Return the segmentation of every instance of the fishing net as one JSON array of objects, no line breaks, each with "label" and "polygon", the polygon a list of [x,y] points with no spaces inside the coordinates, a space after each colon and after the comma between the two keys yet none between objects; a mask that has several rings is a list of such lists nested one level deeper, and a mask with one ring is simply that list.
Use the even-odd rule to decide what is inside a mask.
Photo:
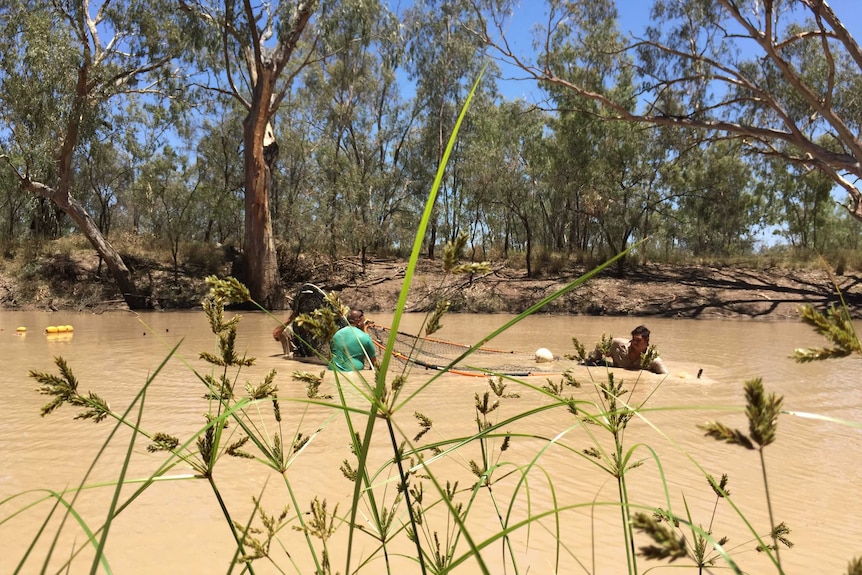
[{"label": "fishing net", "polygon": [[[423,337],[395,331],[395,337],[392,356],[403,363],[423,368],[473,376],[485,376],[494,374],[516,376],[549,375],[560,371],[560,365],[544,364],[536,364],[534,353],[501,350],[487,347],[481,347],[474,350],[467,356],[459,359],[471,346],[433,338]],[[385,349],[392,329],[374,324],[370,324],[365,328],[380,350]]]}]

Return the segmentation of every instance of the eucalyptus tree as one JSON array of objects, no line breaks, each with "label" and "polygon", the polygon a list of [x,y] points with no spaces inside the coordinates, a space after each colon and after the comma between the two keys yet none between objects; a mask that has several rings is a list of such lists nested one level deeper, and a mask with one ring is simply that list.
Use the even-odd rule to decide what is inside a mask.
[{"label": "eucalyptus tree", "polygon": [[763,185],[769,188],[769,195],[778,211],[777,218],[773,221],[778,227],[777,233],[785,238],[796,248],[817,250],[822,252],[825,246],[827,228],[833,215],[832,182],[822,172],[807,170],[799,166],[773,161],[768,163],[764,179],[769,183]]},{"label": "eucalyptus tree", "polygon": [[[592,115],[575,110],[560,112],[558,121],[550,123],[554,130],[554,140],[548,145],[551,162],[547,173],[553,189],[549,194],[560,199],[543,209],[554,237],[561,233],[560,224],[552,221],[562,213],[568,213],[564,236],[579,256],[602,257],[625,250],[633,242],[658,232],[663,228],[662,221],[669,217],[674,196],[680,191],[670,186],[663,173],[666,165],[678,161],[673,148],[676,144],[663,131],[648,127],[631,128],[620,124],[609,126]],[[609,87],[619,95],[632,92],[623,79],[619,85]],[[628,259],[622,257],[618,262],[618,271],[624,270]]]},{"label": "eucalyptus tree", "polygon": [[359,254],[364,265],[368,248],[386,248],[394,216],[406,203],[408,184],[405,149],[413,142],[413,126],[420,108],[403,100],[400,93],[399,77],[405,64],[405,37],[397,15],[380,3],[357,2],[327,33],[325,45],[340,46],[329,59],[309,68],[305,79],[306,89],[313,94],[320,119],[319,142],[315,156],[319,161],[321,179],[326,199],[325,218],[329,225],[328,251],[332,260],[337,256],[336,245],[343,245],[350,253]]},{"label": "eucalyptus tree", "polygon": [[858,255],[862,246],[862,222],[851,217],[845,209],[833,202],[831,212],[827,220],[825,232],[818,235],[818,242],[821,243],[823,252],[830,254],[830,261],[834,261],[837,274],[842,272],[849,260],[858,263]]},{"label": "eucalyptus tree", "polygon": [[499,135],[506,129],[500,126],[502,118],[497,103],[489,98],[480,96],[471,103],[470,113],[462,126],[453,151],[454,160],[450,160],[446,170],[450,172],[451,189],[444,194],[439,204],[442,226],[447,241],[454,241],[452,234],[456,237],[466,234],[469,242],[474,247],[488,237],[488,232],[497,221],[510,222],[509,214],[494,219],[495,212],[500,211],[499,206],[495,205],[496,195],[499,191],[497,184],[500,165],[494,165],[502,159],[499,147],[504,145]]},{"label": "eucalyptus tree", "polygon": [[247,111],[243,120],[242,147],[244,170],[244,206],[245,210],[244,249],[244,279],[254,300],[269,308],[280,308],[284,303],[272,227],[270,200],[271,172],[277,155],[278,143],[272,128],[272,120],[293,85],[293,81],[314,54],[316,28],[309,25],[315,13],[336,16],[338,0],[329,3],[316,0],[303,0],[256,4],[248,0],[179,0],[180,8],[210,27],[208,48],[200,53],[200,63],[212,73],[207,75],[206,88],[234,99]]},{"label": "eucalyptus tree", "polygon": [[676,228],[680,236],[680,247],[694,256],[727,256],[742,255],[751,251],[755,242],[755,235],[768,221],[768,202],[752,165],[744,159],[742,147],[738,142],[723,141],[707,146],[697,146],[681,155],[678,165],[664,169],[665,179],[676,192],[674,218],[680,223]]},{"label": "eucalyptus tree", "polygon": [[196,178],[202,200],[208,204],[208,215],[203,225],[203,241],[239,245],[242,239],[243,229],[243,196],[242,192],[244,177],[241,159],[237,152],[237,137],[242,131],[242,116],[228,108],[221,114],[208,116],[201,127],[202,136],[197,144],[195,156]]},{"label": "eucalyptus tree", "polygon": [[19,192],[17,183],[11,171],[0,169],[0,240],[5,243],[11,243],[16,237],[22,237],[26,224],[26,217],[29,211],[28,206],[29,197]]},{"label": "eucalyptus tree", "polygon": [[150,160],[142,171],[141,179],[147,189],[150,200],[148,217],[154,237],[166,242],[172,259],[175,284],[179,282],[180,250],[184,243],[195,240],[200,241],[207,210],[200,209],[200,196],[201,186],[195,177],[195,171],[188,167],[188,159],[167,145],[158,155]]},{"label": "eucalyptus tree", "polygon": [[111,134],[115,123],[125,123],[120,102],[137,97],[159,98],[172,89],[172,61],[183,48],[190,29],[183,16],[176,14],[174,2],[158,0],[127,0],[112,2],[25,0],[1,0],[0,5],[1,21],[0,50],[4,54],[0,76],[0,112],[6,127],[2,135],[2,157],[17,179],[20,189],[51,201],[70,217],[104,260],[130,309],[150,308],[148,295],[137,288],[133,277],[119,253],[107,239],[78,197],[80,186],[77,180],[75,157],[103,136]]},{"label": "eucalyptus tree", "polygon": [[100,232],[107,238],[110,234],[119,199],[133,184],[133,170],[128,161],[112,142],[108,140],[93,141],[80,155],[76,169],[82,193],[82,201],[93,215]]},{"label": "eucalyptus tree", "polygon": [[[544,116],[534,109],[529,109],[523,101],[513,101],[476,110],[475,133],[466,143],[464,168],[467,172],[468,183],[473,203],[476,207],[476,217],[471,226],[474,236],[482,229],[492,229],[502,222],[507,231],[503,248],[504,254],[513,235],[523,238],[527,276],[532,278],[534,241],[542,224],[539,204],[544,188],[533,162],[541,164],[541,144],[545,122]],[[488,214],[495,214],[496,222],[486,219]]]},{"label": "eucalyptus tree", "polygon": [[540,50],[535,58],[523,57],[511,50],[505,40],[506,19],[514,1],[472,0],[477,12],[486,17],[483,37],[504,58],[536,80],[579,95],[598,104],[605,119],[686,128],[701,128],[707,142],[730,138],[741,142],[749,153],[819,170],[847,192],[846,210],[862,221],[862,193],[857,182],[862,178],[862,145],[858,94],[862,88],[862,51],[839,17],[824,0],[763,1],[759,0],[654,0],[650,22],[641,38],[629,38],[624,50],[608,53],[608,58],[623,54],[642,88],[637,109],[626,106],[581,81],[575,70],[558,66],[557,54],[571,46],[554,40],[560,30],[587,31],[582,13],[597,0],[547,0],[547,18],[541,26]]},{"label": "eucalyptus tree", "polygon": [[[463,233],[467,232],[471,211],[469,205],[474,189],[469,186],[468,178],[470,167],[464,152],[470,139],[476,136],[477,127],[472,116],[465,119],[461,126],[458,139],[454,142],[437,195],[435,211],[436,215],[431,222],[431,234],[428,240],[428,258],[434,258],[434,246],[439,239],[452,242]],[[427,198],[427,188],[420,188],[420,199]],[[425,163],[422,167],[427,169],[433,164]]]},{"label": "eucalyptus tree", "polygon": [[[473,31],[478,24],[469,0],[417,0],[404,14],[409,37],[409,79],[415,83],[417,101],[422,110],[423,134],[419,144],[422,157],[414,188],[420,199],[427,195],[458,116],[473,84],[487,62],[482,44]],[[446,220],[441,222],[439,210],[433,212],[427,244],[428,256],[433,258],[439,228],[444,224],[447,239],[456,239],[459,233],[458,210],[462,202],[461,194],[466,192],[458,178],[458,150],[450,158],[445,178],[438,191],[437,202],[449,205]],[[492,95],[496,92],[495,83],[496,67],[490,64],[479,89]],[[461,133],[465,134],[470,126],[464,126]]]},{"label": "eucalyptus tree", "polygon": [[318,202],[322,194],[316,185],[316,166],[314,154],[317,145],[316,130],[317,125],[314,95],[300,88],[292,92],[282,103],[282,110],[273,126],[280,137],[278,164],[273,173],[271,191],[274,235],[279,239],[290,258],[295,259],[304,251],[312,246],[313,238],[322,236],[314,229],[319,221]]},{"label": "eucalyptus tree", "polygon": [[[567,199],[558,203],[571,213],[572,228],[570,235],[580,250],[618,253],[626,249],[632,240],[649,234],[650,217],[666,202],[660,169],[671,153],[658,130],[603,123],[603,110],[595,102],[553,83],[544,83],[557,118],[551,124],[559,149],[553,156],[554,184],[562,185],[557,190]],[[624,44],[617,26],[616,11],[612,2],[599,1],[587,3],[570,3],[571,21],[562,22],[548,37],[548,67],[566,71],[567,75],[622,109],[633,110],[638,106],[639,93],[627,59],[614,57]],[[618,260],[619,271],[624,268],[625,259]]]},{"label": "eucalyptus tree", "polygon": [[[398,80],[391,74],[394,68],[390,68],[379,95],[374,113],[375,135],[373,143],[373,178],[369,181],[370,189],[374,191],[370,204],[372,208],[370,233],[367,244],[369,248],[376,250],[391,250],[395,245],[399,227],[413,232],[419,215],[409,209],[412,182],[408,151],[417,141],[415,124],[420,111],[414,102],[402,100],[396,87]],[[393,51],[388,55],[384,55],[384,60],[393,60],[396,56],[397,45],[392,44]]]},{"label": "eucalyptus tree", "polygon": [[124,169],[128,180],[112,189],[116,202],[111,211],[111,230],[121,230],[133,236],[144,236],[153,232],[149,218],[154,200],[145,175],[151,161],[158,160],[166,147],[177,149],[176,157],[185,161],[185,157],[190,155],[187,144],[192,137],[185,96],[174,94],[172,106],[166,107],[148,99],[143,99],[127,102],[115,112],[132,121],[126,123],[111,121],[111,125],[116,126],[109,138],[104,139],[106,144],[113,146],[114,156],[114,165],[105,169],[107,174]]},{"label": "eucalyptus tree", "polygon": [[547,244],[550,249],[568,254],[575,252],[582,254],[589,252],[594,245],[595,231],[589,215],[594,198],[591,192],[591,165],[595,156],[591,142],[591,134],[595,128],[596,121],[592,115],[574,112],[564,112],[549,118],[549,132],[544,143],[547,164],[543,180],[547,186],[547,191],[541,200],[540,207],[548,240]]},{"label": "eucalyptus tree", "polygon": [[[667,160],[664,151],[654,144],[659,139],[657,130],[647,127],[631,130],[621,124],[604,130],[596,142],[597,155],[593,172],[595,177],[591,182],[592,200],[589,205],[589,213],[600,231],[610,255],[624,251],[636,240],[645,238],[649,235],[651,218],[666,200],[666,192],[661,179],[661,163]],[[624,257],[617,260],[617,269],[620,273],[625,269],[628,259]],[[657,150],[660,154],[650,154]]]},{"label": "eucalyptus tree", "polygon": [[305,69],[303,90],[312,106],[316,120],[314,156],[321,195],[322,218],[326,226],[326,250],[332,263],[343,250],[364,255],[377,232],[374,214],[374,197],[391,160],[384,151],[389,142],[389,111],[393,102],[398,102],[397,68],[401,59],[400,26],[396,16],[379,2],[355,2],[344,0],[339,18],[333,18],[321,35],[319,45],[323,50],[333,52],[328,58],[324,53]]},{"label": "eucalyptus tree", "polygon": [[403,212],[409,181],[405,166],[417,110],[400,95],[400,79],[405,57],[405,37],[397,16],[381,3],[345,1],[341,4],[337,15],[329,14],[316,44],[317,52],[304,69],[295,88],[286,97],[274,126],[280,135],[279,162],[273,173],[272,204],[274,221],[284,254],[291,258],[298,258],[302,250],[326,252],[331,262],[344,252],[362,255],[364,261],[366,251],[391,249],[396,216]]}]

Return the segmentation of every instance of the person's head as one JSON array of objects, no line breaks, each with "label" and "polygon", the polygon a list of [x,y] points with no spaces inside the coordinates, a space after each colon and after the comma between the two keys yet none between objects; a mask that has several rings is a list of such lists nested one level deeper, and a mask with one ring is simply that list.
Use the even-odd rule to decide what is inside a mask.
[{"label": "person's head", "polygon": [[642,325],[638,325],[631,333],[631,346],[640,354],[645,352],[649,345],[650,330]]},{"label": "person's head", "polygon": [[349,323],[354,326],[359,328],[363,328],[365,319],[363,310],[357,310],[353,309],[349,311],[347,318]]}]

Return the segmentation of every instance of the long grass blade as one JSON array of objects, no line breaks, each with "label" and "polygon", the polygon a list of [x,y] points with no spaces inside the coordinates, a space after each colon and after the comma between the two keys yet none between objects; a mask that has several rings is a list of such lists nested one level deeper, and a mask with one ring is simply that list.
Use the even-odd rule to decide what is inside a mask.
[{"label": "long grass blade", "polygon": [[[406,305],[408,293],[417,264],[426,232],[449,157],[455,144],[459,130],[484,73],[484,67],[467,97],[456,122],[440,163],[415,236],[413,246],[392,322],[392,331],[378,371],[375,392],[376,398],[381,398],[385,387],[385,379],[391,357],[390,351],[394,346],[395,339]],[[360,452],[358,465],[359,471],[363,477],[378,407],[376,403],[372,405]],[[350,524],[355,525],[358,503],[363,482],[356,481],[353,495]],[[349,536],[346,563],[347,567],[346,572],[350,573],[350,566],[353,549],[355,530],[351,528]],[[420,546],[417,551],[423,575],[425,572],[425,567]],[[483,573],[488,574],[487,568],[479,557],[479,563]],[[419,537],[415,539],[419,547]]]},{"label": "long grass blade", "polygon": [[58,495],[51,509],[39,528],[21,559],[14,572],[15,575],[18,575],[21,571],[41,536],[45,530],[51,518],[62,500]]},{"label": "long grass blade", "polygon": [[[99,543],[96,549],[96,555],[91,566],[90,575],[95,575],[101,558],[104,554],[104,550],[107,539],[114,517],[114,513],[117,507],[120,493],[124,483],[133,451],[144,409],[146,394],[146,389],[152,381],[151,378],[144,387],[143,392],[139,395],[140,399],[137,417],[126,452],[121,470],[102,531]],[[107,572],[112,573],[109,569]]]}]

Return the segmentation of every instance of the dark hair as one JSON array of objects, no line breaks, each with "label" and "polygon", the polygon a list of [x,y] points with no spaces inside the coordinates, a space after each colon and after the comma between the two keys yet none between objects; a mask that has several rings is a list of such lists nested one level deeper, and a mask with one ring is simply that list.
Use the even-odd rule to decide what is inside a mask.
[{"label": "dark hair", "polygon": [[637,335],[641,336],[645,339],[649,339],[650,334],[650,330],[643,325],[639,325],[630,333],[633,337]]},{"label": "dark hair", "polygon": [[354,310],[356,309],[349,311],[348,317],[348,321],[352,323],[359,320],[359,318],[360,318],[364,316],[364,312],[361,310]]}]

